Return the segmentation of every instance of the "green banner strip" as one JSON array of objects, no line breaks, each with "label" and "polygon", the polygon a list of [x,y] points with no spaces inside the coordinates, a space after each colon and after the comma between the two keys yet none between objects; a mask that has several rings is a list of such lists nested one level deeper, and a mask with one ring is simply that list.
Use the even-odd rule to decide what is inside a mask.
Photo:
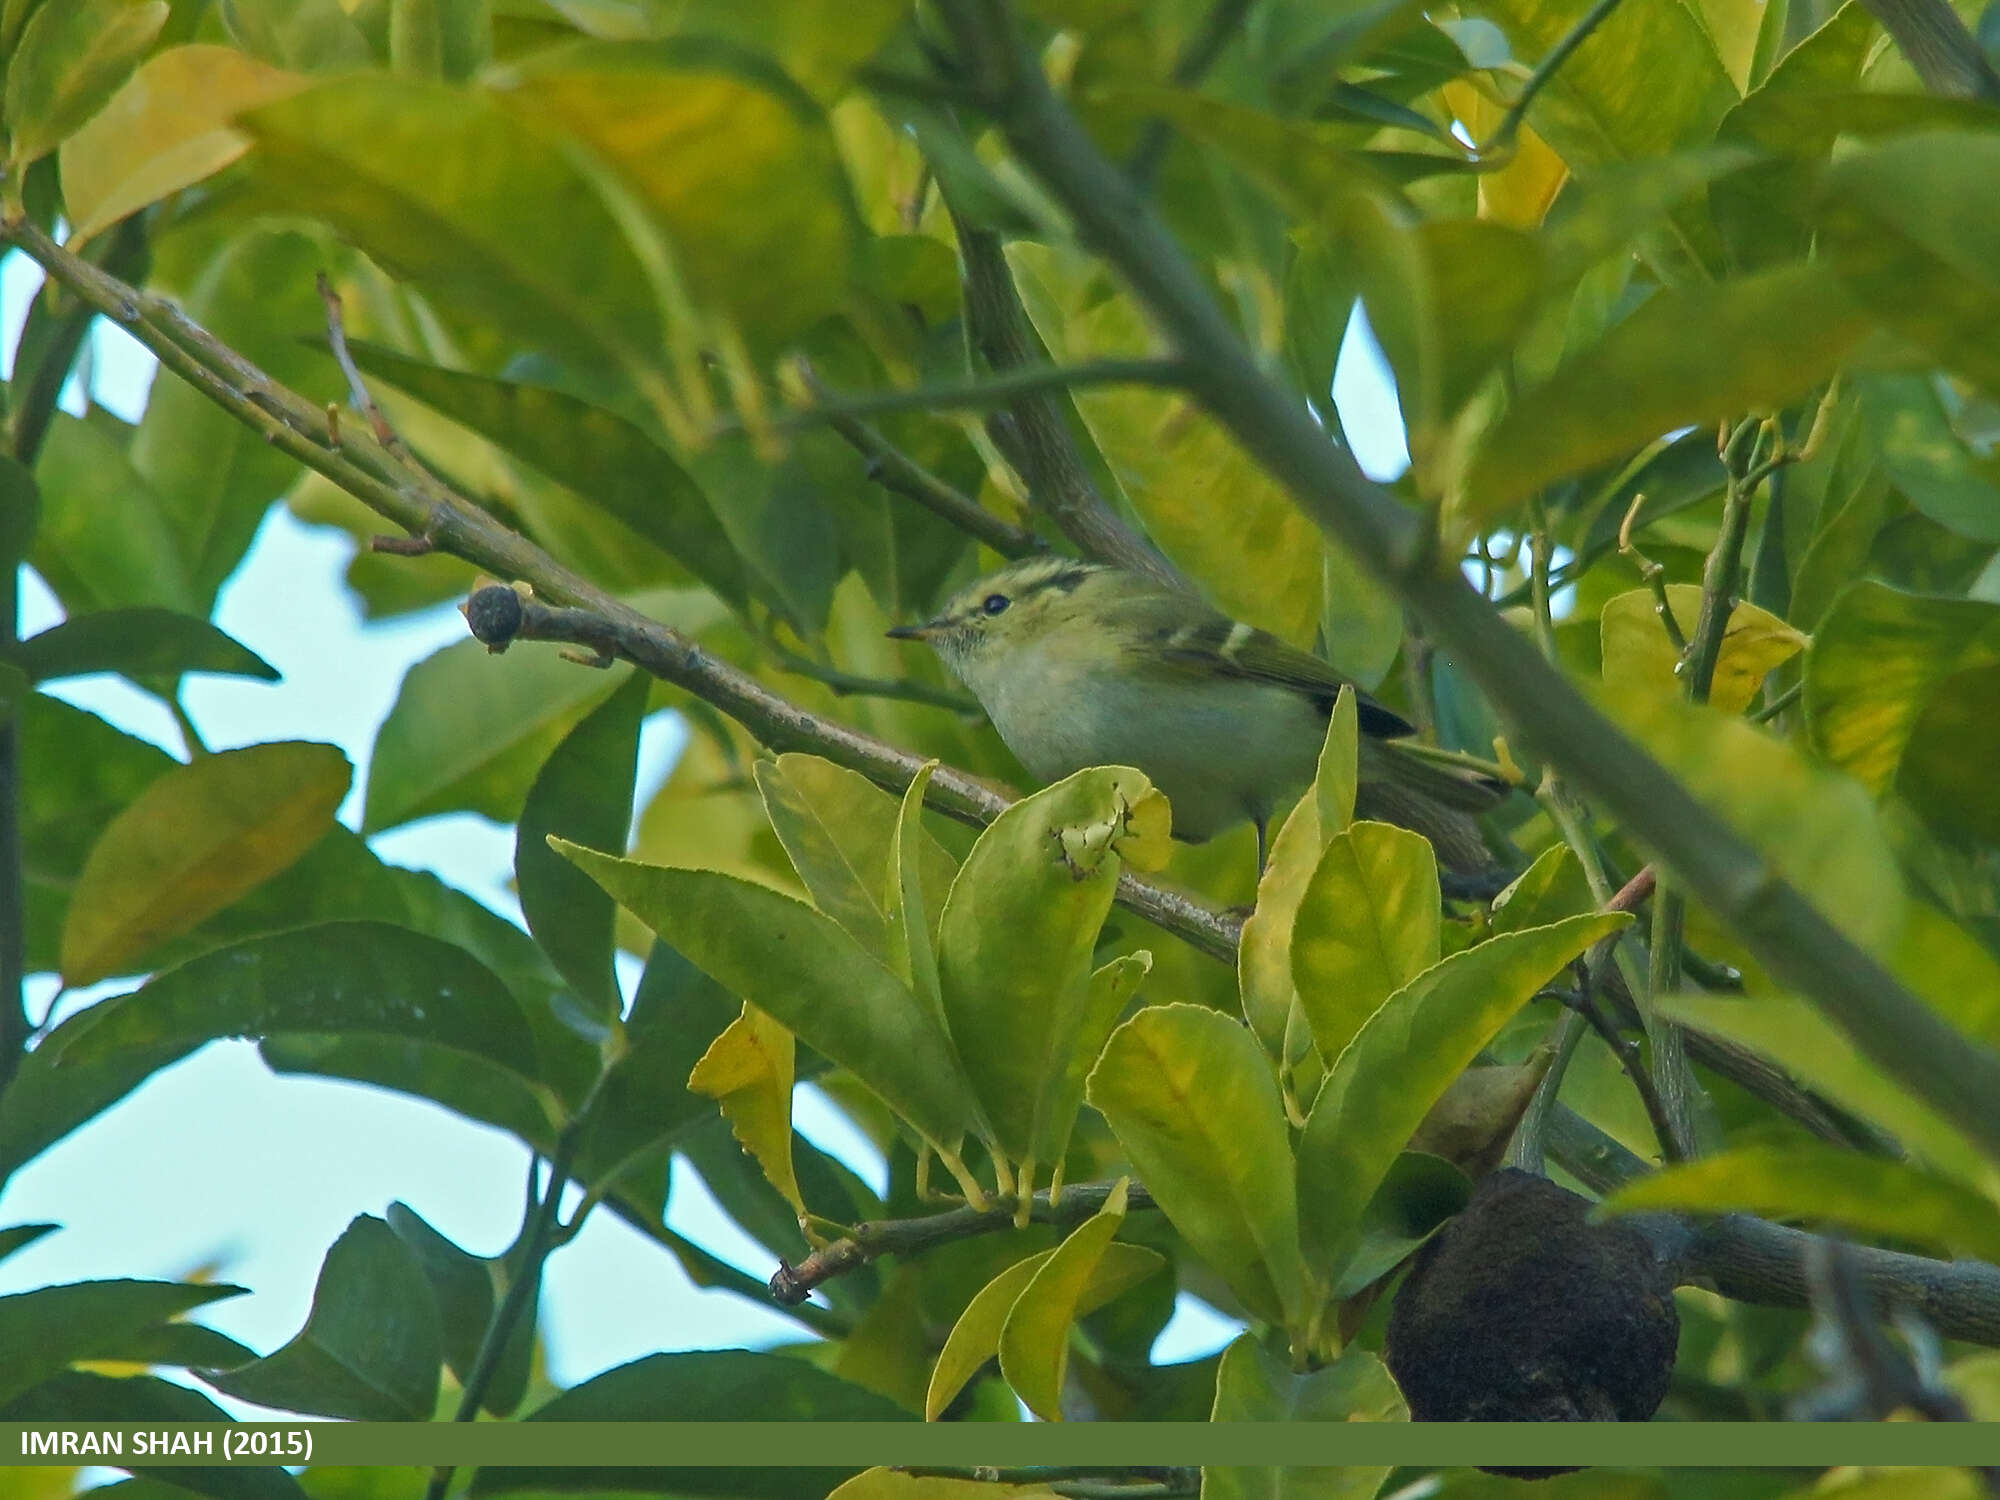
[{"label": "green banner strip", "polygon": [[2000,1464],[2000,1424],[1614,1424],[1167,1423],[975,1424],[755,1422],[736,1423],[220,1424],[0,1424],[0,1464],[219,1465],[281,1464],[518,1466],[775,1467],[1126,1465],[1602,1465],[1619,1467]]}]

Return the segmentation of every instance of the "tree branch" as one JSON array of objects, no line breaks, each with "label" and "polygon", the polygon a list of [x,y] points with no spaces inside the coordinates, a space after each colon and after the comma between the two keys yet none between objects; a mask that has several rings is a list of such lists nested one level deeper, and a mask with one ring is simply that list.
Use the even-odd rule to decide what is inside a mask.
[{"label": "tree branch", "polygon": [[[1005,557],[1019,558],[1048,550],[1041,537],[1000,517],[937,477],[896,448],[878,430],[851,414],[827,407],[827,421],[836,433],[867,460],[866,475],[883,488],[917,503]],[[801,361],[799,372],[808,389],[825,404],[833,400],[809,365]]]},{"label": "tree branch", "polygon": [[1530,745],[1611,811],[1745,941],[1778,981],[1810,997],[1859,1048],[1907,1089],[1968,1131],[1991,1155],[2000,1156],[2000,1054],[1967,1040],[1908,991],[1881,963],[1846,937],[1745,840],[1592,706],[1480,597],[1436,557],[1420,520],[1364,476],[1351,456],[1329,443],[1302,403],[1268,379],[1187,258],[1122,171],[1104,159],[1025,52],[1003,0],[942,0],[944,11],[1014,50],[1007,60],[977,60],[969,76],[1006,82],[984,97],[1018,156],[1070,213],[1084,236],[1122,274],[1191,367],[1197,397],[1281,483],[1315,522],[1403,600]]},{"label": "tree branch", "polygon": [[[1061,399],[1045,391],[1012,401],[1005,412],[988,418],[987,429],[999,449],[1027,485],[1032,499],[1086,557],[1150,574],[1180,589],[1192,586],[1148,541],[1122,520],[1096,488],[1069,426]],[[1042,363],[998,235],[968,221],[946,195],[959,244],[966,323],[971,342],[989,369],[1002,373]]]},{"label": "tree branch", "polygon": [[[785,410],[768,421],[769,431],[796,431],[834,422],[837,418],[859,418],[896,412],[986,408],[1017,405],[1027,397],[1047,398],[1049,393],[1100,385],[1132,384],[1177,387],[1186,385],[1188,370],[1174,358],[1110,358],[1063,366],[1038,360],[976,380],[858,393],[828,393],[822,404]],[[718,436],[748,430],[740,419],[715,423],[709,435]]]},{"label": "tree branch", "polygon": [[[1171,82],[1179,88],[1192,88],[1205,77],[1240,29],[1251,8],[1253,0],[1215,0],[1197,33],[1188,40],[1172,71]],[[1144,187],[1151,184],[1172,140],[1172,128],[1164,118],[1155,117],[1147,122],[1126,169],[1134,182]]]},{"label": "tree branch", "polygon": [[[888,1254],[911,1256],[953,1241],[1020,1227],[1014,1199],[996,1199],[988,1209],[962,1208],[920,1218],[866,1222],[854,1225],[848,1236],[811,1253],[795,1267],[782,1261],[770,1284],[771,1297],[784,1306],[801,1304],[817,1286]],[[1060,1203],[1052,1206],[1047,1189],[1033,1195],[1029,1221],[1069,1228],[1095,1215],[1115,1189],[1115,1183],[1076,1184],[1063,1189]],[[1140,1184],[1131,1183],[1127,1203],[1128,1209],[1150,1209],[1158,1204]]]}]

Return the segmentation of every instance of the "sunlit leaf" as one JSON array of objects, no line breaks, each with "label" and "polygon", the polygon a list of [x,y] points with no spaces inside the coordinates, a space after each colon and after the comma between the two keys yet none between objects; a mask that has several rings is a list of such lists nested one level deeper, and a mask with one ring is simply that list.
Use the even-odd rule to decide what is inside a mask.
[{"label": "sunlit leaf", "polygon": [[[1248,1333],[1229,1344],[1217,1373],[1212,1422],[1334,1422],[1407,1420],[1407,1407],[1377,1355],[1352,1345],[1330,1364],[1303,1374]],[[1202,1500],[1371,1500],[1390,1471],[1386,1466],[1203,1466]]]},{"label": "sunlit leaf", "polygon": [[794,1044],[792,1034],[748,1003],[739,1017],[714,1041],[691,1072],[686,1084],[691,1091],[716,1100],[742,1148],[755,1158],[768,1180],[802,1216],[806,1211],[793,1164],[792,1100],[794,1077]]},{"label": "sunlit leaf", "polygon": [[[1618,594],[1604,605],[1600,618],[1602,670],[1606,680],[1646,686],[1664,694],[1677,695],[1682,691],[1681,652],[1668,636],[1650,588]],[[1741,712],[1750,706],[1768,673],[1804,649],[1808,638],[1787,623],[1752,603],[1736,600],[1727,618],[1707,701],[1727,712]],[[1693,584],[1668,584],[1666,588],[1670,608],[1685,640],[1694,637],[1703,589]]]},{"label": "sunlit leaf", "polygon": [[1177,1230],[1255,1315],[1277,1323],[1304,1316],[1308,1274],[1298,1246],[1299,1215],[1285,1117],[1276,1081],[1262,1051],[1243,1027],[1217,1011],[1185,1004],[1148,1007],[1114,1032],[1089,1080],[1089,1100],[1103,1113],[1140,1176]]},{"label": "sunlit leaf", "polygon": [[147,60],[95,117],[62,144],[61,159],[66,208],[73,219],[72,242],[86,240],[128,215],[219,172],[249,150],[250,140],[229,125],[235,114],[287,95],[306,83],[301,76],[269,66],[234,48],[202,43],[168,49]]},{"label": "sunlit leaf", "polygon": [[794,898],[718,872],[657,867],[624,861],[559,841],[555,846],[690,961],[859,1078],[936,1145],[949,1151],[974,1122],[975,1109],[946,1036],[934,1015],[894,975],[831,920]]},{"label": "sunlit leaf", "polygon": [[1091,1017],[1091,957],[1124,865],[1154,866],[1165,852],[1166,801],[1138,771],[1115,767],[1083,770],[1012,805],[984,831],[958,871],[940,921],[937,954],[945,1015],[955,1048],[1000,1146],[1016,1164],[1054,1164],[1062,1159],[1074,1117],[1075,1096],[1062,1085]]},{"label": "sunlit leaf", "polygon": [[1389,824],[1361,821],[1331,837],[1297,908],[1291,944],[1293,980],[1322,1058],[1332,1063],[1386,998],[1439,960],[1441,903],[1434,853],[1424,837]]},{"label": "sunlit leaf", "polygon": [[16,172],[55,148],[102,107],[139,61],[169,17],[167,0],[69,0],[42,5],[28,20],[6,72],[4,114],[11,141],[11,158]]},{"label": "sunlit leaf", "polygon": [[1338,1266],[1355,1243],[1367,1203],[1434,1103],[1532,993],[1597,940],[1616,931],[1630,919],[1618,914],[1591,914],[1499,936],[1443,960],[1403,986],[1366,1020],[1331,1070],[1314,1103],[1298,1147],[1298,1196],[1302,1222],[1317,1264]]},{"label": "sunlit leaf", "polygon": [[[1459,514],[1475,526],[1502,514],[1541,485],[1618,457],[1675,428],[1782,404],[1831,375],[1869,327],[1869,319],[1831,273],[1813,265],[1799,265],[1692,289],[1658,292],[1596,344],[1563,365],[1551,379],[1515,402],[1474,451],[1453,500]],[[1700,340],[1686,337],[1690,327],[1703,331]]]}]

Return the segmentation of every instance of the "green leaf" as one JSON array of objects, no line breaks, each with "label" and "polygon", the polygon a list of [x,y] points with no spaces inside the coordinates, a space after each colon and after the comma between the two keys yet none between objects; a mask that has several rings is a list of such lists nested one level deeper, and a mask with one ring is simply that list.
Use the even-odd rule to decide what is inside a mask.
[{"label": "green leaf", "polygon": [[[1738,96],[1697,13],[1685,5],[1618,7],[1591,32],[1587,43],[1563,63],[1531,110],[1527,122],[1575,169],[1600,163],[1662,157],[1675,149],[1706,145],[1724,114]],[[1500,25],[1520,59],[1545,59],[1589,9],[1584,0],[1499,0],[1481,11]]]},{"label": "green leaf", "polygon": [[[1296,1373],[1287,1359],[1272,1352],[1254,1334],[1240,1334],[1224,1352],[1217,1376],[1212,1422],[1327,1422],[1408,1420],[1406,1404],[1381,1360],[1367,1349],[1351,1346],[1330,1364],[1309,1373]],[[1293,1490],[1249,1491],[1254,1494],[1319,1494],[1317,1489]],[[1379,1476],[1388,1470],[1369,1470]]]},{"label": "green leaf", "polygon": [[1297,909],[1291,946],[1293,981],[1322,1059],[1331,1064],[1386,999],[1439,960],[1441,939],[1441,899],[1434,853],[1425,837],[1392,825],[1362,820],[1330,837]]},{"label": "green leaf", "polygon": [[1876,376],[1861,383],[1862,412],[1890,481],[1921,513],[1957,535],[1976,541],[2000,542],[2000,483],[1995,482],[1993,465],[1980,463],[1952,428],[1933,382],[1921,376]]},{"label": "green leaf", "polygon": [[[1669,697],[1682,692],[1681,654],[1667,634],[1650,587],[1621,593],[1606,602],[1600,616],[1602,670],[1605,680],[1646,686]],[[1750,706],[1768,673],[1804,649],[1808,638],[1767,610],[1738,599],[1728,615],[1708,701],[1725,712],[1740,713]],[[1669,606],[1685,640],[1693,638],[1704,590],[1695,584],[1667,584]]]},{"label": "green leaf", "polygon": [[70,0],[42,5],[28,20],[7,70],[3,112],[11,139],[11,163],[16,174],[60,144],[104,105],[144,55],[171,13],[166,0]]},{"label": "green leaf", "polygon": [[1444,959],[1403,986],[1366,1020],[1326,1077],[1298,1145],[1298,1197],[1302,1222],[1316,1265],[1337,1270],[1357,1243],[1367,1205],[1428,1111],[1500,1029],[1540,986],[1593,943],[1623,927],[1630,919],[1620,914],[1591,914],[1500,936]]},{"label": "green leaf", "polygon": [[1992,689],[2000,679],[2000,606],[1973,600],[1914,595],[1865,579],[1842,592],[1824,618],[1805,663],[1804,698],[1808,734],[1817,753],[1877,794],[1899,789],[1942,833],[2000,839],[2000,795],[1978,773],[2000,723]]},{"label": "green leaf", "polygon": [[181,546],[166,507],[149,482],[134,469],[128,456],[132,429],[100,409],[82,420],[59,412],[53,417],[36,472],[41,494],[41,513],[29,559],[72,615],[153,604],[185,614],[205,613],[182,558]]},{"label": "green leaf", "polygon": [[1746,1145],[1646,1176],[1620,1190],[1606,1205],[1613,1212],[1665,1209],[1705,1213],[1743,1211],[1774,1217],[1829,1222],[1860,1233],[1931,1245],[1953,1255],[1970,1255],[1988,1260],[2000,1259],[2000,1205],[1960,1183],[1908,1163],[1884,1160],[1816,1143]]},{"label": "green leaf", "polygon": [[1589,912],[1596,903],[1579,861],[1566,844],[1558,843],[1543,851],[1522,875],[1495,898],[1492,910],[1492,927],[1496,934],[1549,925],[1561,919]]},{"label": "green leaf", "polygon": [[[905,792],[899,808],[885,872],[885,929],[889,965],[943,1022],[944,1010],[933,936],[935,917],[956,874],[956,865],[922,827],[924,797],[937,763],[932,761],[921,767]],[[926,864],[936,867],[927,876]]]},{"label": "green leaf", "polygon": [[[1356,1295],[1395,1270],[1468,1203],[1473,1187],[1465,1172],[1443,1156],[1422,1148],[1402,1151],[1367,1205],[1356,1250],[1332,1288],[1335,1300]],[[1426,1118],[1415,1139],[1421,1143],[1451,1098],[1451,1090]],[[1512,1068],[1474,1067],[1453,1084],[1457,1090],[1484,1073],[1524,1071]],[[1520,1117],[1517,1112],[1506,1116],[1505,1129],[1510,1136]]]},{"label": "green leaf", "polygon": [[2000,321],[2000,223],[1986,210],[1988,187],[2000,171],[2000,130],[1928,132],[1885,141],[1844,156],[1826,172],[1818,223],[1835,267],[1860,303],[1945,365],[1993,393],[2000,393],[2000,355],[1989,333]]},{"label": "green leaf", "polygon": [[74,888],[62,939],[62,971],[69,986],[86,985],[126,969],[164,939],[180,934],[294,863],[333,827],[333,814],[347,793],[352,772],[344,754],[333,746],[277,741],[209,755],[160,777],[111,822],[94,846]]},{"label": "green leaf", "polygon": [[317,1033],[400,1038],[473,1054],[531,1080],[540,1076],[534,1038],[515,998],[492,972],[456,946],[384,922],[336,922],[263,937],[204,955],[157,977],[130,994],[101,1002],[62,1024],[44,1045],[64,1068],[107,1061],[126,1051],[195,1045],[222,1037]]},{"label": "green leaf", "polygon": [[498,96],[521,118],[586,145],[608,180],[599,184],[614,208],[626,196],[660,240],[679,294],[701,309],[722,311],[760,349],[794,338],[841,305],[854,261],[859,227],[830,128],[818,105],[776,68],[752,55],[689,40],[651,43],[582,43],[540,52],[496,80]]},{"label": "green leaf", "polygon": [[1805,1001],[1785,996],[1761,996],[1755,1000],[1679,994],[1660,1001],[1662,1013],[1690,1027],[1735,1042],[1773,1060],[1796,1081],[1886,1129],[1920,1160],[1991,1195],[2000,1189],[2000,1177],[1955,1125],[1936,1114],[1860,1055],[1841,1032]]},{"label": "green leaf", "polygon": [[1089,1080],[1089,1100],[1104,1116],[1163,1211],[1193,1250],[1218,1273],[1255,1316],[1296,1326],[1308,1312],[1307,1270],[1298,1243],[1298,1210],[1287,1129],[1279,1091],[1268,1062],[1247,1031],[1228,1017],[1205,1007],[1179,1004],[1146,1008],[1113,1033]]},{"label": "green leaf", "polygon": [[1596,344],[1565,363],[1548,382],[1520,397],[1478,444],[1451,500],[1468,525],[1483,525],[1553,480],[1623,457],[1668,430],[1782,404],[1834,374],[1871,322],[1830,273],[1815,265],[1796,265],[1697,288],[1657,292]]},{"label": "green leaf", "polygon": [[105,1280],[42,1287],[38,1290],[0,1297],[0,1345],[12,1351],[0,1375],[0,1405],[9,1402],[75,1361],[128,1358],[131,1344],[158,1325],[205,1304],[244,1293],[245,1288],[228,1285],[196,1285],[161,1281]]},{"label": "green leaf", "polygon": [[371,374],[409,394],[571,490],[671,556],[728,604],[741,610],[746,604],[753,584],[705,493],[671,453],[636,425],[613,412],[549,387],[446,369],[359,340],[351,345],[357,363]]},{"label": "green leaf", "polygon": [[184,673],[212,673],[278,681],[280,674],[259,656],[204,619],[159,608],[143,606],[77,615],[20,643],[16,659],[34,683],[104,672],[115,672],[128,677],[175,676]]},{"label": "green leaf", "polygon": [[939,924],[937,955],[945,1014],[953,1044],[999,1146],[1031,1182],[1035,1166],[1061,1162],[1075,1115],[1058,1115],[1056,1104],[1075,1098],[1062,1084],[1091,1013],[1091,958],[1123,866],[1155,867],[1165,851],[1166,801],[1141,773],[1121,766],[1083,770],[1008,807],[980,836],[954,880]]},{"label": "green leaf", "polygon": [[666,340],[650,284],[616,220],[560,142],[533,129],[484,92],[382,74],[356,73],[333,78],[241,117],[238,125],[258,143],[249,163],[259,192],[279,207],[319,217],[386,270],[449,307],[591,371],[610,373],[655,367]]},{"label": "green leaf", "polygon": [[554,844],[646,925],[727,988],[759,1007],[826,1056],[852,1072],[934,1144],[948,1151],[973,1124],[974,1106],[948,1041],[934,1015],[890,972],[829,918],[791,897],[719,872],[650,866],[617,859],[558,840]]},{"label": "green leaf", "polygon": [[[1212,1422],[1332,1422],[1408,1420],[1406,1404],[1378,1356],[1352,1345],[1332,1363],[1308,1374],[1296,1374],[1288,1363],[1246,1332],[1224,1351],[1217,1373]],[[1201,1500],[1372,1500],[1391,1470],[1385,1466],[1261,1466],[1203,1466]]]},{"label": "green leaf", "polygon": [[795,753],[756,763],[753,772],[770,823],[816,907],[841,925],[870,954],[886,960],[889,952],[885,899],[889,853],[895,830],[895,799],[859,774],[819,757]]},{"label": "green leaf", "polygon": [[[414,1258],[429,1284],[438,1313],[443,1359],[462,1386],[471,1376],[496,1302],[506,1294],[508,1275],[505,1258],[489,1259],[470,1254],[438,1232],[409,1207],[399,1202],[389,1205],[385,1221]],[[480,1408],[495,1417],[509,1417],[522,1401],[531,1374],[536,1338],[536,1318],[532,1308],[519,1318],[484,1393]]]},{"label": "green leaf", "polygon": [[1010,1306],[998,1336],[997,1351],[1002,1375],[1027,1407],[1045,1422],[1062,1420],[1062,1397],[1072,1326],[1078,1318],[1154,1274],[1166,1262],[1156,1253],[1136,1246],[1116,1247],[1124,1252],[1113,1258],[1113,1240],[1125,1218],[1126,1194],[1122,1179],[1100,1211],[1039,1261],[1033,1273]]},{"label": "green leaf", "polygon": [[1351,824],[1358,783],[1358,707],[1354,693],[1344,686],[1334,704],[1313,787],[1298,801],[1273,840],[1265,869],[1260,877],[1255,908],[1244,924],[1238,948],[1238,982],[1245,1018],[1272,1057],[1282,1056],[1285,1033],[1296,997],[1291,953],[1297,912],[1328,840]]},{"label": "green leaf", "polygon": [[492,50],[492,23],[490,0],[390,0],[388,31],[391,70],[406,76],[460,80],[474,75],[490,58]]},{"label": "green leaf", "polygon": [[[1319,624],[1322,582],[1318,535],[1281,486],[1216,423],[1179,392],[1132,386],[1075,391],[1076,408],[1129,502],[1163,551],[1207,589],[1224,612],[1309,647]],[[1146,316],[1126,294],[1097,285],[1094,271],[1063,252],[1017,242],[1008,249],[1037,331],[1054,359],[1075,362],[1158,353]]]},{"label": "green leaf", "polygon": [[1328,658],[1341,675],[1370,690],[1379,686],[1402,648],[1404,633],[1403,606],[1394,594],[1356,564],[1346,548],[1329,544],[1323,548],[1322,600],[1320,626]]},{"label": "green leaf", "polygon": [[0,1229],[0,1261],[5,1259],[50,1233],[58,1231],[62,1226],[54,1223],[29,1223]]},{"label": "green leaf", "polygon": [[438,1313],[426,1275],[414,1255],[382,1220],[363,1214],[352,1221],[324,1258],[306,1325],[292,1341],[258,1362],[208,1379],[219,1391],[266,1406],[359,1421],[430,1421],[436,1413],[442,1348]]},{"label": "green leaf", "polygon": [[453,643],[411,668],[377,736],[369,770],[362,832],[370,834],[445,811],[475,811],[504,824],[514,822],[542,764],[578,722],[622,683],[625,672],[594,672],[566,659],[549,643],[518,643],[498,657],[474,639]]},{"label": "green leaf", "polygon": [[[970,1299],[955,1321],[935,1366],[926,1398],[926,1420],[935,1421],[979,1370],[998,1353],[1004,1328],[1023,1293],[1057,1252],[1050,1248],[1026,1256],[1003,1268]],[[1113,1243],[1101,1246],[1101,1255],[1075,1304],[1075,1318],[1087,1315],[1154,1273],[1161,1264],[1159,1255],[1140,1246]]]},{"label": "green leaf", "polygon": [[[912,1415],[887,1399],[786,1355],[738,1350],[661,1353],[613,1368],[558,1395],[524,1420],[611,1422],[646,1421],[702,1422],[755,1421],[883,1422],[913,1420]],[[509,1481],[506,1468],[482,1468],[471,1490],[474,1494],[497,1493],[524,1486]]]},{"label": "green leaf", "polygon": [[60,159],[66,210],[73,220],[71,246],[80,244],[131,214],[210,177],[240,158],[250,147],[249,139],[229,125],[235,114],[284,96],[305,84],[303,77],[271,67],[232,47],[202,43],[168,48],[148,59],[96,116],[62,143]]},{"label": "green leaf", "polygon": [[645,714],[650,678],[634,671],[615,693],[574,726],[549,756],[528,793],[520,815],[515,850],[515,871],[520,904],[529,929],[590,1014],[607,1024],[621,1013],[622,1001],[613,967],[616,906],[594,882],[549,847],[549,835],[609,848],[623,848],[630,831],[640,725]]}]

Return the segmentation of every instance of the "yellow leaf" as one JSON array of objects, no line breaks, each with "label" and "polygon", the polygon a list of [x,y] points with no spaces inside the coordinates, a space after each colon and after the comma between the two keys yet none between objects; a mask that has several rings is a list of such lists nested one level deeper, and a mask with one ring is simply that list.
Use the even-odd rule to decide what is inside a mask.
[{"label": "yellow leaf", "polygon": [[62,145],[60,159],[66,207],[74,223],[73,242],[84,241],[132,213],[220,171],[247,152],[251,141],[229,125],[237,113],[294,93],[310,80],[268,65],[230,46],[195,44],[166,50],[147,61],[94,117]]},{"label": "yellow leaf", "polygon": [[1055,1492],[1043,1486],[1025,1486],[938,1475],[917,1475],[891,1468],[879,1467],[866,1470],[830,1492],[826,1500],[1028,1500],[1032,1497],[1054,1496]]},{"label": "yellow leaf", "polygon": [[791,1117],[795,1046],[792,1034],[746,1001],[741,1015],[717,1037],[689,1075],[688,1089],[716,1100],[740,1144],[756,1159],[768,1179],[802,1217],[806,1212],[793,1170]]},{"label": "yellow leaf", "polygon": [[334,813],[347,794],[353,771],[344,754],[331,745],[279,741],[222,752],[169,772],[152,783],[109,824],[93,847],[71,894],[60,950],[63,981],[74,988],[125,970],[160,941],[187,931],[292,865],[334,826]]},{"label": "yellow leaf", "polygon": [[[1569,174],[1563,161],[1528,125],[1520,126],[1512,159],[1500,170],[1478,176],[1478,217],[1527,231],[1539,227]],[[1442,97],[1476,143],[1489,141],[1505,116],[1506,108],[1464,79],[1444,84]]]},{"label": "yellow leaf", "polygon": [[[1740,713],[1750,705],[1768,673],[1804,648],[1809,638],[1771,613],[1747,602],[1738,602],[1728,619],[1708,701],[1728,713]],[[1603,673],[1605,682],[1652,684],[1678,696],[1680,679],[1675,670],[1679,657],[1657,613],[1655,597],[1642,588],[1615,596],[1604,605],[1601,617]],[[1699,614],[1702,589],[1694,584],[1668,584],[1669,604],[1685,638],[1692,637]]]}]

